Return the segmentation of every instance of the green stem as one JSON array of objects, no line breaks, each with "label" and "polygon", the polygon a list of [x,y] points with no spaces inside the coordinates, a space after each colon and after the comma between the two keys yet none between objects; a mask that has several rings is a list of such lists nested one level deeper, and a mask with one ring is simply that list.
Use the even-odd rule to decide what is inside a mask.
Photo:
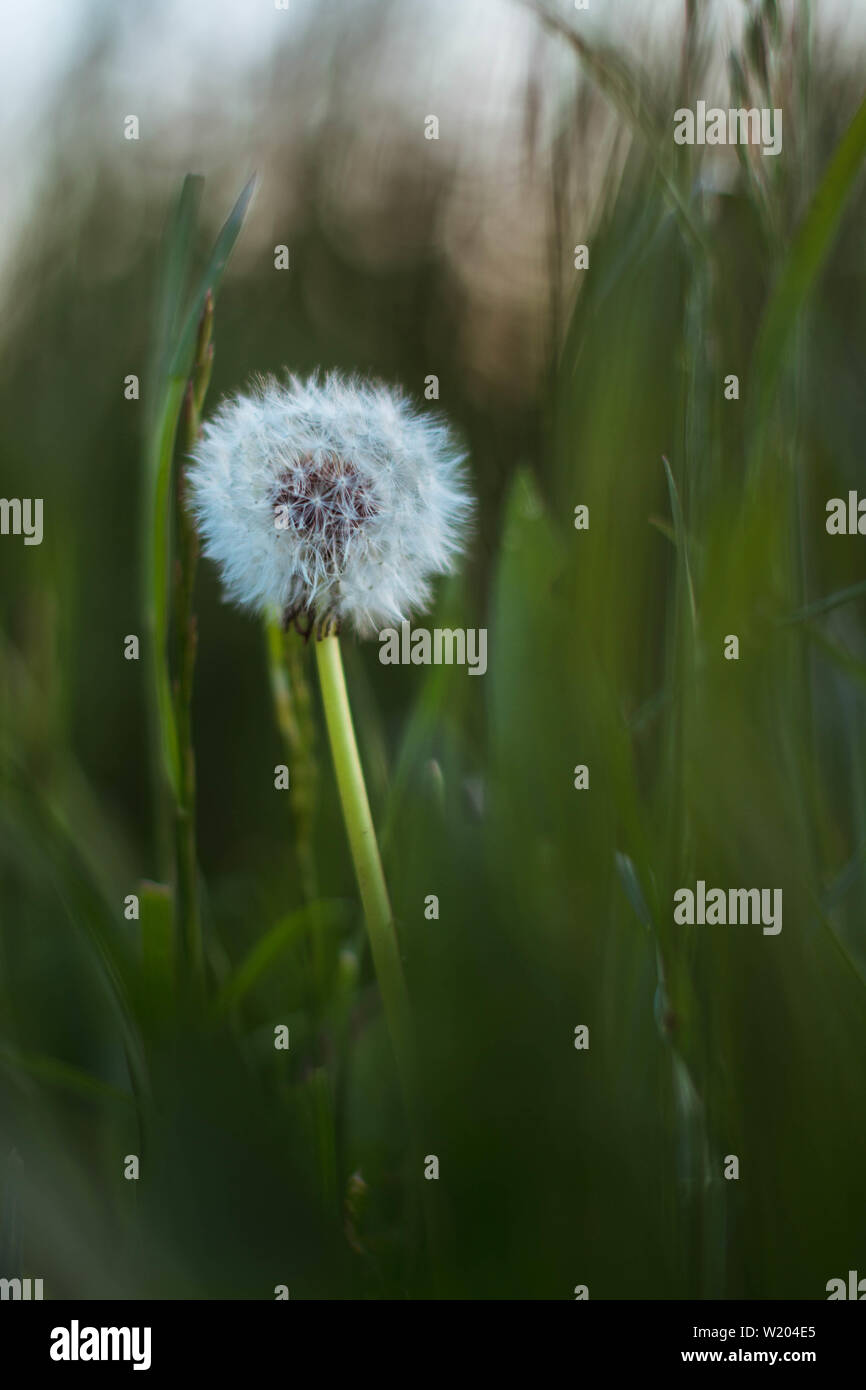
[{"label": "green stem", "polygon": [[171,839],[166,827],[166,790],[175,798],[180,779],[178,747],[167,652],[169,588],[169,505],[173,454],[185,389],[185,380],[171,380],[166,387],[158,424],[148,460],[147,487],[147,505],[143,508],[144,601],[154,732],[160,755],[157,806],[160,845],[164,859]]},{"label": "green stem", "polygon": [[278,728],[291,764],[292,806],[296,837],[295,842],[302,889],[305,901],[312,904],[318,899],[319,893],[313,834],[316,803],[317,766],[313,745],[313,728],[310,706],[309,688],[300,661],[300,641],[290,642],[282,631],[277,617],[270,614],[265,623],[269,672],[273,704]]},{"label": "green stem", "polygon": [[[196,532],[185,506],[185,481],[183,465],[178,461],[176,473],[176,555],[174,581],[175,670],[174,693],[175,726],[178,746],[179,778],[174,807],[176,912],[181,980],[197,989],[203,978],[203,947],[198,898],[198,872],[196,842],[196,783],[192,728],[192,704],[197,635],[193,604],[193,592],[198,553]],[[187,453],[198,436],[201,421],[192,378],[187,387],[184,409],[184,445]]]},{"label": "green stem", "polygon": [[408,997],[397,942],[393,918],[370,809],[352,721],[338,638],[332,633],[316,641],[316,654],[328,731],[344,818],[364,910],[374,964],[410,1119],[415,1119],[414,1059]]}]

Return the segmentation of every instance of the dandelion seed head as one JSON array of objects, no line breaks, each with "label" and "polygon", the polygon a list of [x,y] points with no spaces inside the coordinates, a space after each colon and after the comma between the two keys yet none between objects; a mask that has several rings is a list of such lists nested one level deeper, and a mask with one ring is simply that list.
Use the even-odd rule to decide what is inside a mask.
[{"label": "dandelion seed head", "polygon": [[189,500],[206,553],[219,566],[228,597],[248,609],[303,612],[318,620],[330,615],[367,636],[429,605],[433,577],[451,572],[464,547],[473,504],[465,479],[464,455],[443,419],[418,409],[397,389],[332,373],[303,380],[294,377],[258,379],[250,392],[225,399],[203,429],[187,471]]}]

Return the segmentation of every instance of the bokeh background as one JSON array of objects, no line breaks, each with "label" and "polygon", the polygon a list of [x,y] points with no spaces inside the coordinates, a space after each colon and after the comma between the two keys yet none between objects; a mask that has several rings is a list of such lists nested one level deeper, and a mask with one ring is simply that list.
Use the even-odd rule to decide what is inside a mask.
[{"label": "bokeh background", "polygon": [[[44,544],[0,537],[0,1277],[43,1277],[46,1297],[269,1298],[284,1284],[295,1298],[571,1299],[579,1283],[595,1298],[813,1298],[866,1260],[866,810],[864,538],[826,536],[825,501],[864,485],[866,314],[863,99],[866,12],[836,3],[592,3],[589,11],[500,0],[295,1],[181,0],[130,6],[91,3],[1,6],[0,161],[7,204],[0,236],[0,472],[4,497],[44,497]],[[210,983],[204,1013],[184,1010],[171,977],[171,872],[160,840],[146,663],[123,660],[124,636],[142,633],[143,446],[156,388],[157,297],[169,223],[187,171],[205,176],[194,250],[199,266],[249,174],[258,186],[217,297],[210,405],[261,370],[337,367],[379,375],[448,417],[464,436],[480,507],[465,570],[440,590],[428,626],[487,626],[489,671],[380,666],[377,643],[346,643],[348,677],[419,1038],[423,1145],[407,1130],[334,788],[310,651],[296,637],[282,645],[290,705],[274,703],[266,633],[222,603],[216,574],[201,563],[193,730],[198,790],[197,842]],[[697,101],[783,108],[783,154],[675,147],[672,112]],[[784,889],[784,930],[674,926],[672,893],[696,882]],[[286,761],[301,795],[274,791],[274,765]],[[289,1052],[273,1049],[276,1025],[291,1028]],[[140,921],[123,917],[129,893],[141,895]],[[729,633],[740,636],[739,662],[722,658]],[[439,1182],[423,1179],[426,1154],[439,1157]],[[140,401],[123,397],[129,373],[140,376]],[[124,1179],[126,1155],[140,1156],[140,1179]],[[290,269],[274,269],[274,246],[289,247]],[[576,505],[589,506],[589,530],[574,530]],[[139,116],[140,140],[123,138],[127,115]],[[589,790],[574,789],[575,765],[589,767]]]}]

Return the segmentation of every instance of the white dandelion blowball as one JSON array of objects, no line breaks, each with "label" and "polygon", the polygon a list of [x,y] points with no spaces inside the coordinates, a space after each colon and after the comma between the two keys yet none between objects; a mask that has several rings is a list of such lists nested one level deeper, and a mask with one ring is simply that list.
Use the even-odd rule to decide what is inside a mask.
[{"label": "white dandelion blowball", "polygon": [[223,400],[193,449],[187,473],[188,498],[206,554],[219,566],[228,597],[255,611],[277,606],[287,623],[337,620],[366,637],[430,604],[432,577],[450,572],[463,549],[473,503],[465,481],[463,453],[443,420],[416,409],[398,389],[331,374],[323,378],[258,379],[250,392]]}]

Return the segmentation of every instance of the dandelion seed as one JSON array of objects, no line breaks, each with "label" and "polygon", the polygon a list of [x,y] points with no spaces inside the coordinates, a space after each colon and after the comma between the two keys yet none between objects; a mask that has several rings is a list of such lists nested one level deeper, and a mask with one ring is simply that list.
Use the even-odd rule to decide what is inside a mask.
[{"label": "dandelion seed", "polygon": [[464,475],[463,456],[447,424],[414,406],[396,389],[331,374],[323,378],[259,379],[252,392],[227,399],[205,425],[188,473],[190,500],[206,554],[219,565],[228,596],[253,611],[275,607],[289,620],[345,622],[365,637],[429,605],[432,578],[450,572],[463,547],[472,506]]}]

